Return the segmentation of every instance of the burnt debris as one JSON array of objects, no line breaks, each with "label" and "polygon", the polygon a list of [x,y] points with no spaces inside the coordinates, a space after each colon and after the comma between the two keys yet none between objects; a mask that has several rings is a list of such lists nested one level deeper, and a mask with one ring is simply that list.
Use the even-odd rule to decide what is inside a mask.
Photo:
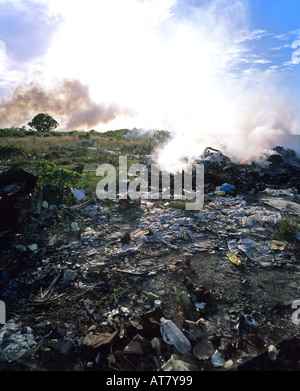
[{"label": "burnt debris", "polygon": [[[198,159],[205,167],[205,202],[202,210],[189,211],[173,200],[101,200],[85,197],[57,205],[44,201],[42,192],[35,192],[36,176],[15,166],[0,174],[0,237],[1,245],[0,268],[0,299],[6,312],[6,323],[0,326],[0,370],[43,370],[126,371],[281,370],[299,370],[300,339],[297,312],[299,298],[299,224],[300,220],[299,185],[299,159],[294,151],[278,147],[260,161],[251,163],[235,162],[216,149],[207,148]],[[170,342],[161,327],[161,318],[171,319],[190,342],[190,351],[182,356]]]}]

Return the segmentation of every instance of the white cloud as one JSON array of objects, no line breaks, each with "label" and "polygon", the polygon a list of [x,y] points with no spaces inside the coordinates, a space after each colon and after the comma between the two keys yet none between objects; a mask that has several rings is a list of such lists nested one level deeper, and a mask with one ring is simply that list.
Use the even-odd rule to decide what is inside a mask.
[{"label": "white cloud", "polygon": [[13,67],[13,63],[11,59],[8,55],[6,51],[6,45],[4,41],[0,40],[0,102],[7,97],[12,86],[15,84],[16,80],[20,80],[22,74],[18,70]]},{"label": "white cloud", "polygon": [[267,64],[272,63],[272,61],[264,59],[258,59],[253,62],[256,64]]},{"label": "white cloud", "polygon": [[[175,11],[179,2],[171,0],[160,1],[156,0],[141,1],[137,0],[31,0],[30,3],[41,3],[48,6],[51,14],[60,14],[63,21],[47,53],[41,60],[33,62],[29,73],[23,74],[47,87],[51,87],[64,78],[74,78],[90,86],[91,97],[94,102],[115,103],[122,107],[132,107],[138,115],[134,120],[120,117],[101,130],[124,127],[166,128],[174,131],[177,136],[172,144],[173,148],[183,148],[183,140],[187,149],[200,148],[194,140],[202,133],[214,134],[221,133],[228,134],[240,130],[250,133],[261,125],[272,130],[274,126],[261,113],[259,118],[256,114],[261,102],[256,89],[270,100],[266,114],[275,117],[273,96],[277,91],[269,86],[277,83],[275,77],[277,70],[266,54],[258,55],[253,48],[254,44],[273,35],[262,29],[251,31],[246,1],[240,0],[211,0],[198,7],[193,7],[178,17]],[[258,69],[271,64],[269,74]],[[263,88],[265,78],[269,78],[267,90]],[[254,115],[257,121],[253,122]]]},{"label": "white cloud", "polygon": [[283,49],[285,47],[289,47],[289,45],[286,45],[282,46],[270,48],[270,50],[274,51],[278,51]]},{"label": "white cloud", "polygon": [[276,39],[286,41],[290,39],[290,37],[288,33],[284,33],[282,34],[277,34],[273,36],[276,38]]}]

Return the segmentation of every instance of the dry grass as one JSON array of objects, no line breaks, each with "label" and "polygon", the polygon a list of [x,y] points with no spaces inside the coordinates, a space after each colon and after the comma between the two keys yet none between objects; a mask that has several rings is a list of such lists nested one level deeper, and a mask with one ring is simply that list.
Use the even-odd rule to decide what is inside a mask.
[{"label": "dry grass", "polygon": [[88,140],[93,141],[96,148],[101,147],[107,151],[112,151],[116,150],[122,155],[127,157],[129,166],[140,161],[145,155],[149,155],[156,149],[157,145],[165,142],[158,137],[144,138],[136,138],[124,137],[126,129],[101,133],[93,131],[87,133],[73,131],[75,132],[63,133],[53,132],[53,134],[26,134],[21,137],[17,130],[14,134],[7,132],[0,133],[0,154],[0,169],[5,169],[15,164],[34,172],[39,161],[44,158],[64,168],[71,168],[76,164],[85,164],[85,169],[95,169],[99,164],[108,163],[117,166],[119,162],[118,155],[88,150],[88,145],[84,145],[74,150],[64,149],[59,147],[66,146],[70,146],[82,141]]},{"label": "dry grass", "polygon": [[[13,137],[9,137],[1,138],[1,144],[12,144],[29,153],[34,150],[37,154],[48,153],[56,148],[54,147],[69,146],[84,140],[75,134],[73,135],[68,135],[61,137],[52,136],[46,137],[27,136],[23,138]],[[117,139],[113,137],[107,137],[95,134],[90,139],[94,141],[95,147],[100,146],[108,150],[118,149],[125,152],[134,149],[141,151],[148,147],[146,152],[150,152],[151,145],[148,140],[143,139],[123,138]]]},{"label": "dry grass", "polygon": [[22,149],[29,152],[35,150],[41,153],[46,153],[54,147],[64,145],[70,145],[75,143],[76,141],[75,137],[71,136],[67,136],[60,138],[54,136],[50,137],[44,137],[28,136],[23,138],[11,137],[6,137],[1,139],[1,144],[13,144]]}]

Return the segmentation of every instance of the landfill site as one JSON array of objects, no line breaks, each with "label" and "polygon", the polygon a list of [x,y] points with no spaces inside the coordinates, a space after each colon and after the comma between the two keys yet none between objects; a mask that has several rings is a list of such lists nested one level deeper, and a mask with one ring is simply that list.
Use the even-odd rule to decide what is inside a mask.
[{"label": "landfill site", "polygon": [[[108,203],[95,197],[85,196],[84,189],[75,189],[73,203],[52,204],[45,199],[43,192],[34,193],[36,176],[15,165],[0,173],[1,246],[0,275],[1,321],[0,330],[0,371],[108,371],[116,374],[126,371],[168,372],[177,371],[298,371],[300,367],[300,243],[300,160],[293,150],[278,146],[261,162],[233,162],[218,149],[207,147],[199,158],[204,167],[204,207],[200,210],[187,210],[182,202],[162,199],[118,200]],[[175,336],[170,335],[170,323]]]}]

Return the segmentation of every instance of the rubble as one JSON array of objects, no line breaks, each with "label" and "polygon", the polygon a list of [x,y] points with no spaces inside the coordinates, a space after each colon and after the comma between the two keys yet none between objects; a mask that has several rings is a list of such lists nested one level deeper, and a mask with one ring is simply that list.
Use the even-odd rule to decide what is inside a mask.
[{"label": "rubble", "polygon": [[23,356],[35,346],[36,342],[31,328],[26,326],[23,330],[22,323],[14,319],[10,319],[3,327],[0,331],[0,363],[6,361],[11,362],[17,360]]},{"label": "rubble", "polygon": [[129,343],[123,350],[123,353],[127,355],[133,355],[131,354],[138,355],[144,355],[150,345],[150,341],[149,341],[140,335],[138,333]]},{"label": "rubble", "polygon": [[[18,197],[19,201],[29,200],[25,212],[13,206],[17,216],[12,227],[7,220],[1,222],[2,236],[0,266],[0,298],[6,305],[6,324],[0,326],[0,370],[25,370],[33,367],[47,370],[96,370],[183,371],[265,369],[299,370],[300,335],[298,325],[293,321],[294,301],[299,299],[299,281],[300,273],[298,232],[285,238],[276,235],[284,218],[299,224],[299,183],[293,179],[299,174],[297,165],[289,165],[296,157],[278,148],[282,161],[272,159],[259,169],[258,163],[248,164],[234,163],[219,151],[209,148],[204,154],[207,171],[204,209],[197,211],[186,211],[159,200],[128,201],[125,209],[118,208],[118,203],[84,198],[77,199],[75,204],[57,205],[44,204],[43,193],[33,196],[35,176],[17,170],[0,174],[1,203],[6,210],[10,197]],[[180,356],[174,347],[163,340],[160,329],[161,318],[171,319],[189,340],[192,347],[189,353]]]},{"label": "rubble", "polygon": [[59,148],[63,149],[70,150],[75,150],[82,147],[93,148],[94,146],[94,140],[84,140],[75,144],[67,146],[62,146]]},{"label": "rubble", "polygon": [[9,234],[17,232],[18,228],[28,214],[32,206],[32,198],[31,193],[35,187],[36,181],[35,176],[18,167],[13,167],[8,170],[0,174],[0,212],[1,216],[0,225],[0,238],[9,236]]},{"label": "rubble", "polygon": [[194,361],[192,356],[184,357],[184,358],[181,356],[177,354],[173,354],[169,360],[162,366],[162,370],[165,371],[185,371],[183,372],[190,371],[195,371],[197,370],[197,366],[195,362]]},{"label": "rubble", "polygon": [[212,356],[214,353],[214,349],[213,345],[210,341],[206,341],[205,339],[200,340],[202,341],[197,342],[193,349],[193,353],[195,357],[199,360],[209,360]]},{"label": "rubble", "polygon": [[[111,150],[105,150],[103,147],[99,146],[95,147],[94,144],[94,140],[84,140],[79,142],[72,145],[64,146],[60,146],[60,149],[71,151],[75,151],[81,148],[85,148],[89,151],[94,152],[104,153],[108,155],[115,156],[119,156],[120,154],[121,153],[117,150],[109,151]],[[51,156],[47,155],[46,154],[45,158],[51,158]]]},{"label": "rubble", "polygon": [[211,358],[211,362],[213,366],[217,368],[220,367],[224,367],[225,363],[225,361],[222,356],[218,350],[216,350],[212,356]]},{"label": "rubble", "polygon": [[86,346],[90,346],[95,349],[101,347],[102,345],[111,344],[115,339],[118,333],[118,330],[112,333],[102,333],[96,332],[92,329],[87,336],[83,339],[82,344]]}]

